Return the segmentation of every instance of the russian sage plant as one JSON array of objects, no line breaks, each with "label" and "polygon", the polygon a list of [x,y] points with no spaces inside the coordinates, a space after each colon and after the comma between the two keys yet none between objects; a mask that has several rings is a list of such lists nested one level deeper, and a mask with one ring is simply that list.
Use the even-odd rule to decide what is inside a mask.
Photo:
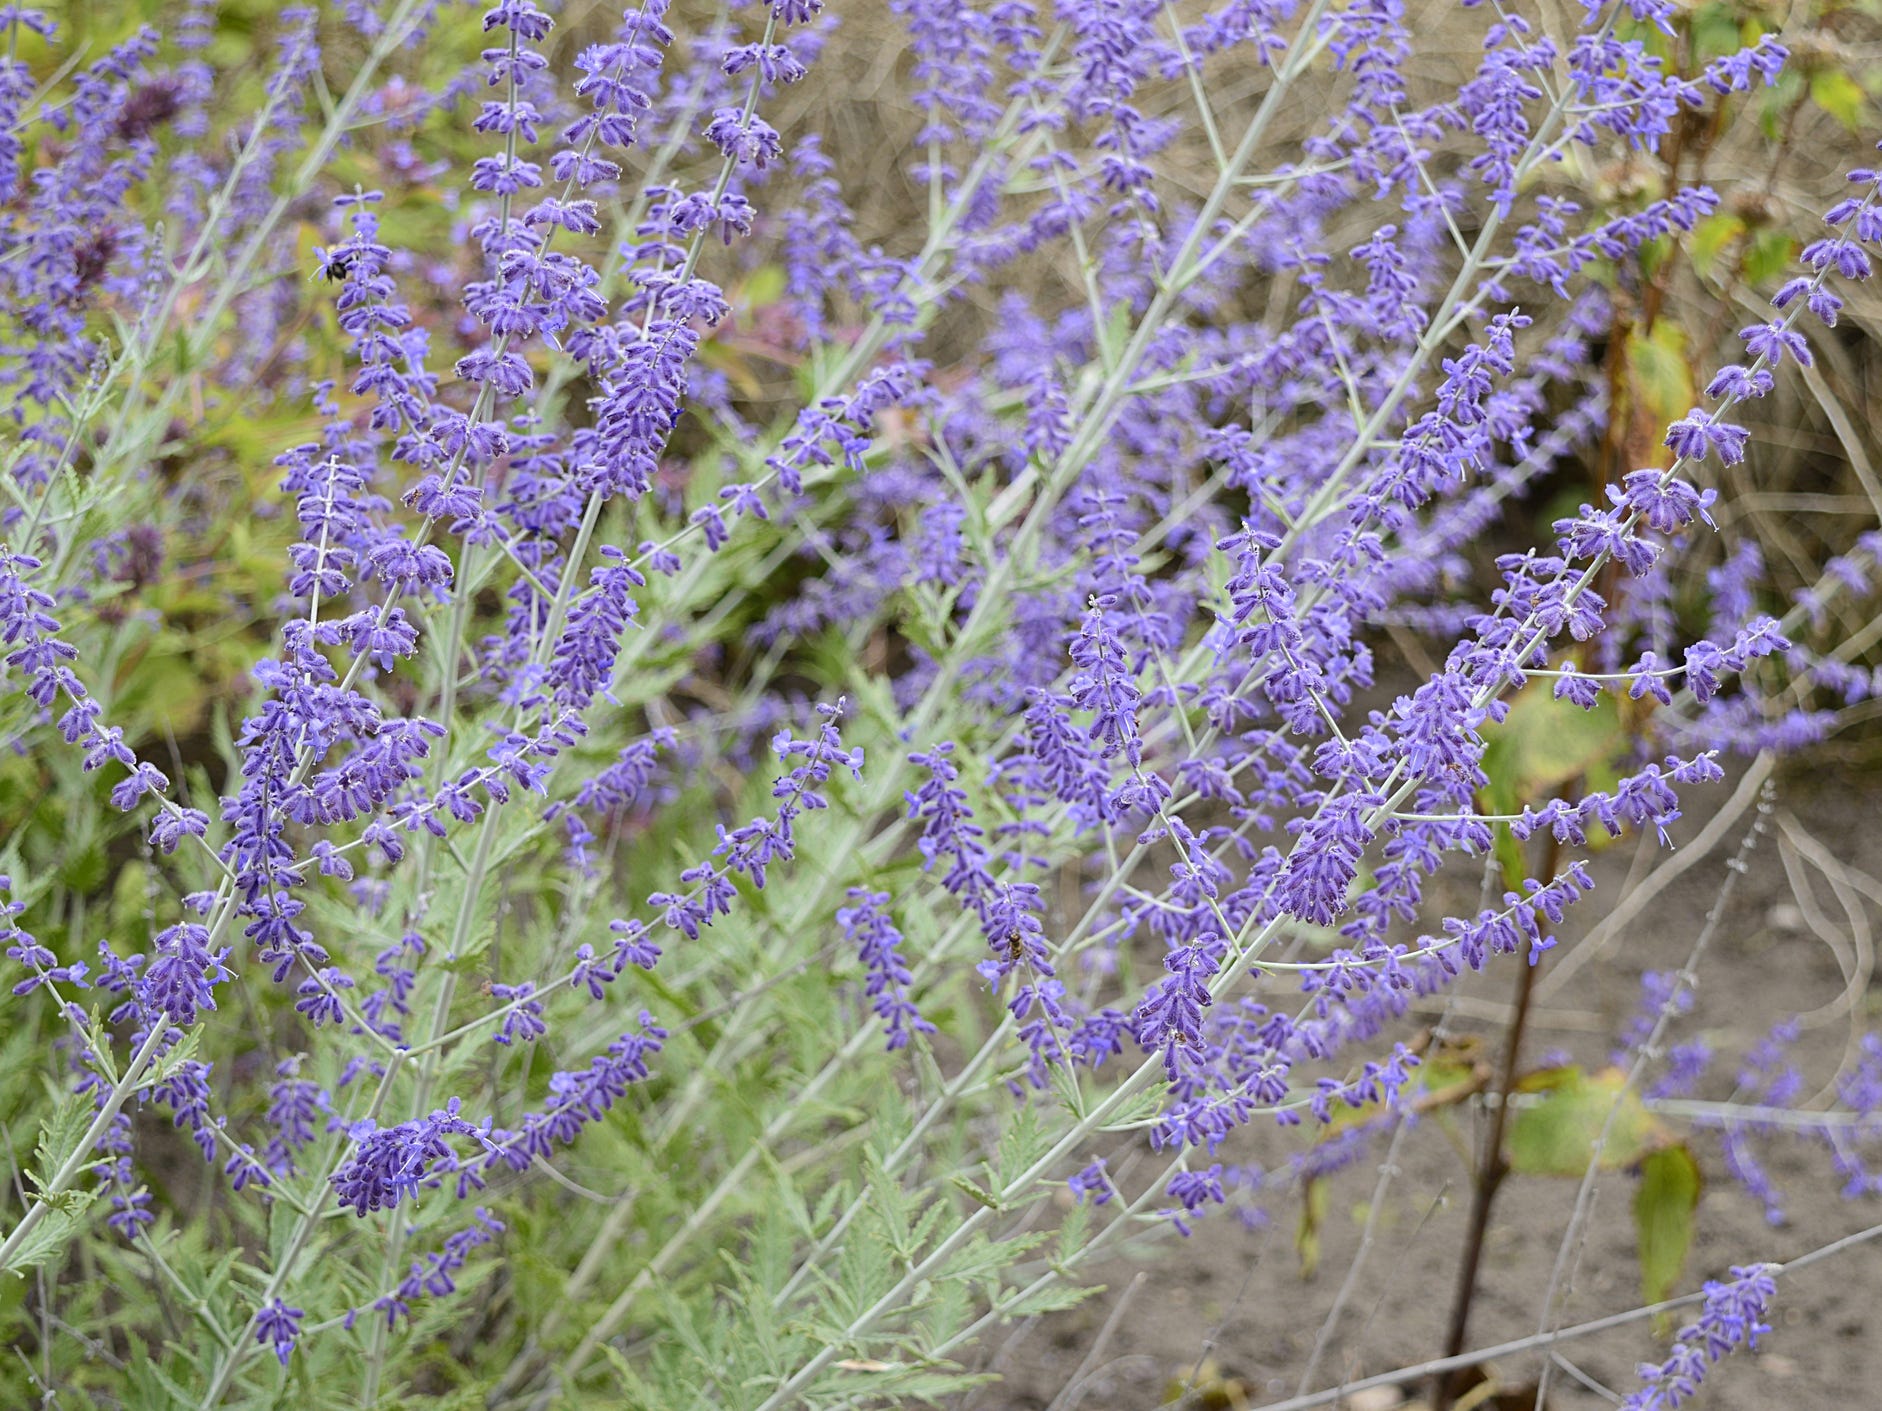
[{"label": "russian sage plant", "polygon": [[[939,1398],[970,1384],[982,1334],[1087,1297],[1089,1268],[1134,1237],[1232,1221],[1378,1152],[1432,1103],[1465,1101],[1418,1016],[1474,971],[1538,969],[1570,911],[1601,913],[1592,850],[1623,834],[1672,845],[1691,792],[1835,732],[1877,685],[1843,609],[1870,597],[1880,538],[1851,529],[1785,598],[1753,539],[1716,530],[1721,474],[1761,454],[1743,413],[1812,359],[1882,243],[1882,177],[1859,161],[1799,249],[1774,246],[1700,178],[1716,143],[1787,159],[1813,114],[1863,116],[1819,65],[1800,80],[1762,8],[1645,0],[1457,8],[1426,48],[1400,0],[918,0],[562,7],[553,0],[360,0],[280,9],[184,0],[137,28],[126,8],[0,9],[0,395],[7,415],[0,515],[0,928],[9,970],[0,1104],[15,1174],[0,1224],[8,1405],[849,1407]],[[1794,1101],[1780,1031],[1724,1105],[1697,1100],[1708,1054],[1666,1046],[1691,970],[1656,976],[1597,1093],[1609,1114],[1683,1109],[1756,1187],[1754,1144]],[[1776,1277],[1758,1261],[1733,1270],[1628,1405],[1676,1405],[1729,1347],[1758,1335]],[[1837,1169],[1865,1189],[1882,1066],[1873,1040],[1838,1076]],[[1654,322],[1675,280],[1737,344],[1722,352]],[[1669,1141],[1611,1134],[1641,1161]]]}]

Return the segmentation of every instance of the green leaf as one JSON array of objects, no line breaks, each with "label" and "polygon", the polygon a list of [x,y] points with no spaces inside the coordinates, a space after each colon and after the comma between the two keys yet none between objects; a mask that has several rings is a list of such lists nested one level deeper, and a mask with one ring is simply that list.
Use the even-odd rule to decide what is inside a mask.
[{"label": "green leaf", "polygon": [[753,309],[761,309],[776,303],[783,296],[786,286],[786,275],[781,265],[766,264],[753,271],[744,282],[742,291],[745,302]]},{"label": "green leaf", "polygon": [[1643,276],[1650,281],[1655,277],[1668,257],[1676,247],[1672,237],[1662,236],[1644,242],[1639,248],[1638,257]]},{"label": "green leaf", "polygon": [[193,1059],[200,1046],[204,1030],[198,1025],[185,1033],[184,1038],[175,1045],[154,1065],[148,1077],[141,1082],[139,1087],[154,1087],[168,1080]]},{"label": "green leaf", "polygon": [[1691,45],[1694,64],[1704,64],[1733,53],[1756,41],[1756,32],[1748,37],[1733,8],[1723,4],[1708,4],[1701,7],[1690,22]]},{"label": "green leaf", "polygon": [[108,863],[104,847],[95,839],[87,839],[69,848],[63,855],[63,861],[58,873],[60,882],[71,891],[83,894],[92,894],[103,886],[109,874]]},{"label": "green leaf", "polygon": [[627,1355],[612,1343],[601,1343],[600,1348],[615,1376],[621,1378],[621,1390],[629,1393],[629,1405],[654,1405],[653,1392],[627,1359]]},{"label": "green leaf", "polygon": [[1123,1132],[1133,1130],[1161,1111],[1164,1100],[1164,1093],[1155,1086],[1148,1086],[1125,1098],[1113,1110],[1109,1119],[1097,1129],[1103,1132]]},{"label": "green leaf", "polygon": [[[195,1393],[189,1390],[165,1369],[162,1361],[147,1349],[146,1355],[132,1358],[128,1363],[130,1379],[137,1392],[129,1403],[155,1411],[167,1405],[186,1407],[200,1403],[200,1387]],[[168,1359],[172,1366],[179,1365],[179,1359],[173,1356]]]},{"label": "green leaf", "polygon": [[149,902],[148,891],[153,872],[145,863],[132,858],[121,864],[111,888],[110,915],[113,929],[122,935],[130,933],[135,923],[139,922]]},{"label": "green leaf", "polygon": [[998,1212],[1007,1208],[992,1193],[964,1176],[957,1174],[950,1176],[950,1182],[971,1199],[987,1209]]},{"label": "green leaf", "polygon": [[1726,248],[1735,240],[1745,234],[1747,227],[1743,219],[1730,213],[1720,212],[1699,222],[1694,228],[1689,242],[1689,252],[1694,269],[1704,278],[1711,279],[1719,277],[1718,263]]},{"label": "green leaf", "polygon": [[96,1197],[96,1191],[68,1191],[41,1197],[49,1210],[8,1258],[4,1271],[22,1277],[27,1270],[52,1262],[81,1231],[83,1213]]},{"label": "green leaf", "polygon": [[1754,286],[1766,282],[1789,268],[1795,254],[1795,243],[1789,235],[1779,229],[1768,229],[1754,236],[1744,258],[1744,273],[1746,281]]},{"label": "green leaf", "polygon": [[166,633],[151,650],[138,656],[128,665],[115,704],[117,718],[131,716],[182,736],[195,731],[208,704],[202,652],[178,634]]},{"label": "green leaf", "polygon": [[1011,1301],[1002,1307],[1002,1316],[1009,1318],[1020,1318],[1067,1310],[1076,1306],[1102,1290],[1103,1285],[1085,1286],[1055,1282]]},{"label": "green leaf", "polygon": [[998,1147],[998,1172],[1000,1189],[1011,1192],[1019,1177],[1035,1165],[1051,1144],[1050,1136],[1043,1129],[1037,1109],[1027,1105],[1007,1121]]},{"label": "green leaf", "polygon": [[1669,1142],[1668,1130],[1646,1109],[1638,1096],[1626,1087],[1625,1074],[1613,1067],[1591,1075],[1577,1067],[1562,1067],[1531,1073],[1518,1083],[1517,1094],[1540,1099],[1520,1106],[1509,1121],[1507,1158],[1512,1171],[1522,1174],[1581,1176],[1587,1169],[1605,1129],[1606,1140],[1600,1151],[1600,1168],[1607,1171],[1633,1166]]},{"label": "green leaf", "polygon": [[1693,1242],[1695,1215],[1703,1186],[1701,1172],[1689,1149],[1683,1143],[1664,1147],[1649,1153],[1641,1163],[1642,1179],[1633,1204],[1644,1302],[1657,1303],[1671,1296]]},{"label": "green leaf", "polygon": [[1630,388],[1639,405],[1661,423],[1680,418],[1693,406],[1695,391],[1693,371],[1686,356],[1684,333],[1676,323],[1660,322],[1647,337],[1630,333],[1626,343],[1626,364]]},{"label": "green leaf", "polygon": [[300,1219],[299,1214],[285,1201],[276,1201],[271,1205],[269,1215],[269,1246],[271,1266],[277,1269],[283,1267],[287,1250],[292,1241],[293,1233]]},{"label": "green leaf", "polygon": [[1482,733],[1487,745],[1480,765],[1491,782],[1483,792],[1491,813],[1516,813],[1526,804],[1582,775],[1606,775],[1612,761],[1622,756],[1629,742],[1615,701],[1605,693],[1589,711],[1555,697],[1546,682],[1519,692],[1503,722],[1484,726]]},{"label": "green leaf", "polygon": [[52,1183],[58,1171],[77,1151],[94,1115],[92,1103],[85,1097],[74,1094],[65,1097],[43,1122],[34,1155],[34,1166],[30,1174],[35,1186],[43,1193]]},{"label": "green leaf", "polygon": [[1089,1236],[1094,1207],[1088,1199],[1074,1204],[1061,1221],[1057,1236],[1057,1250],[1055,1261],[1057,1265],[1068,1265],[1083,1249]]},{"label": "green leaf", "polygon": [[1301,1218],[1296,1237],[1296,1245],[1302,1279],[1311,1278],[1316,1271],[1321,1253],[1321,1230],[1324,1223],[1330,1197],[1330,1183],[1328,1177],[1320,1176],[1306,1182],[1302,1190],[1302,1207]]},{"label": "green leaf", "polygon": [[1136,320],[1135,311],[1128,300],[1120,300],[1113,308],[1108,319],[1102,346],[1108,349],[1121,349],[1134,328]]},{"label": "green leaf", "polygon": [[1866,96],[1858,82],[1846,72],[1838,69],[1824,69],[1810,79],[1810,97],[1813,103],[1836,119],[1852,132],[1860,132],[1865,124]]}]

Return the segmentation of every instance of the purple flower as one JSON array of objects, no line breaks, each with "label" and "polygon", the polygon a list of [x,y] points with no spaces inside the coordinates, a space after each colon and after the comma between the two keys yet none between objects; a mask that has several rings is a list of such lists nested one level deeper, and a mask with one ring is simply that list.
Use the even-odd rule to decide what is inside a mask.
[{"label": "purple flower", "polygon": [[142,1001],[162,1012],[179,1027],[193,1024],[201,1010],[215,1010],[213,987],[232,978],[221,962],[230,954],[227,947],[213,955],[209,949],[210,931],[202,925],[186,922],[167,928],[154,939],[155,958],[145,972]]},{"label": "purple flower", "polygon": [[1673,534],[1697,517],[1712,525],[1708,510],[1717,498],[1717,490],[1700,490],[1661,471],[1645,469],[1632,472],[1624,478],[1625,491],[1616,502],[1623,508],[1645,520],[1649,527],[1662,534]]},{"label": "purple flower", "polygon": [[378,1130],[369,1124],[357,1125],[349,1134],[355,1146],[330,1179],[340,1205],[363,1218],[373,1211],[392,1208],[427,1186],[438,1184],[445,1172],[457,1169],[458,1159],[445,1138],[452,1135],[482,1135],[479,1129],[459,1116],[460,1104],[456,1098],[428,1116]]},{"label": "purple flower", "polygon": [[1642,1364],[1638,1370],[1643,1386],[1621,1402],[1625,1411],[1669,1411],[1693,1398],[1713,1365],[1739,1346],[1755,1349],[1759,1336],[1772,1330],[1762,1320],[1776,1294],[1775,1265],[1733,1266],[1730,1282],[1706,1281],[1705,1296],[1698,1319],[1679,1330],[1669,1356],[1659,1364]]},{"label": "purple flower", "polygon": [[[787,1021],[817,984],[854,1001],[849,1049],[953,1048],[989,1015],[988,1082],[947,1084],[940,1132],[1028,1103],[1094,1205],[1123,1193],[1087,1147],[1118,1086],[1162,1079],[1133,1124],[1196,1167],[1131,1198],[1181,1228],[1265,1175],[1214,1160],[1237,1129],[1264,1116],[1318,1133],[1272,1177],[1311,1180],[1363,1160],[1399,1117],[1418,1063],[1401,1040],[1465,970],[1538,963],[1593,882],[1583,859],[1609,836],[1661,841],[1743,752],[1821,740],[1882,695],[1882,676],[1846,637],[1882,572],[1882,532],[1862,535],[1784,601],[1741,518],[1714,525],[1706,464],[1742,465],[1751,436],[1734,412],[1812,356],[1805,319],[1852,337],[1843,301],[1882,248],[1882,175],[1863,170],[1696,406],[1664,427],[1667,469],[1632,463],[1528,547],[1505,542],[1620,441],[1601,353],[1652,255],[1705,229],[1721,198],[1693,184],[1581,207],[1552,172],[1565,152],[1656,151],[1780,78],[1787,56],[1771,36],[1684,56],[1669,0],[1592,4],[1567,31],[1491,6],[1447,79],[1398,0],[1351,0],[1307,27],[1289,3],[1231,0],[1172,13],[1152,0],[890,0],[906,54],[883,93],[918,114],[885,208],[811,73],[836,30],[817,0],[776,0],[672,32],[665,0],[558,37],[545,0],[483,0],[475,64],[428,63],[445,11],[362,0],[272,15],[252,105],[219,67],[213,0],[185,0],[168,35],[142,30],[81,57],[37,14],[0,15],[0,390],[13,432],[0,520],[0,659],[15,773],[57,785],[35,809],[72,835],[7,838],[31,884],[0,897],[8,986],[68,1029],[49,1056],[79,1112],[111,1112],[77,1166],[127,1238],[159,1221],[168,1182],[140,1189],[151,1124],[172,1124],[239,1198],[333,1233],[317,1241],[382,1345],[482,1264],[503,1226],[448,1214],[483,1188],[541,1205],[571,1142],[792,1086],[848,1040]],[[1634,749],[1568,786],[1505,776],[1513,710],[1616,705]],[[1650,1377],[1655,1406],[1686,1396],[1724,1349],[1755,1337],[1768,1291],[1742,1270]],[[1882,1190],[1862,1141],[1882,1102],[1882,1040],[1838,1077],[1839,1123],[1803,1126],[1852,1196]],[[319,1297],[251,1240],[252,1344],[286,1363]],[[1212,95],[1243,69],[1334,96],[1285,141]],[[602,1223],[626,1250],[672,1205],[710,1247],[738,1216],[681,1184]],[[670,1037],[637,1002],[671,998],[730,1086],[659,1074]],[[1814,1087],[1777,1041],[1747,1059],[1734,1101],[1784,1106]],[[1560,860],[1460,909],[1452,876],[1497,861],[1501,834]],[[228,501],[246,429],[291,427],[272,498]],[[1777,1212],[1756,1122],[1717,1116],[1728,1170]],[[83,918],[136,925],[140,879],[152,921],[142,954],[90,945]],[[788,1138],[783,1177],[832,1150],[755,1108],[732,1126]],[[891,1183],[926,1180],[928,1124],[883,1149]],[[1684,991],[1658,976],[1620,1046],[1635,1049]],[[1655,1092],[1697,1091],[1708,1053],[1681,1047]],[[207,675],[173,723],[178,632]],[[845,1080],[865,1109],[898,1062],[879,1051]],[[1182,177],[1189,149],[1229,154],[1212,195]],[[823,1288],[838,1251],[814,1240],[793,1286]],[[151,858],[115,892],[92,864],[127,860],[146,836]],[[161,1064],[139,1090],[113,1089],[137,1051]],[[839,679],[865,709],[805,706]],[[202,798],[202,761],[227,760],[222,798]],[[152,762],[172,723],[184,774]]]},{"label": "purple flower", "polygon": [[1092,1162],[1068,1179],[1067,1185],[1074,1197],[1081,1203],[1090,1195],[1093,1205],[1101,1206],[1109,1202],[1114,1194],[1107,1172],[1105,1160],[1099,1159]]},{"label": "purple flower", "polygon": [[922,824],[919,846],[929,870],[943,857],[950,863],[941,883],[950,892],[971,901],[977,899],[993,880],[986,866],[990,856],[983,842],[985,831],[976,824],[965,791],[954,786],[960,772],[953,761],[954,742],[943,742],[927,753],[911,753],[908,762],[929,772],[928,781],[906,795],[910,818]]},{"label": "purple flower", "polygon": [[1172,1177],[1168,1186],[1168,1194],[1181,1203],[1185,1211],[1192,1214],[1207,1203],[1222,1204],[1225,1200],[1222,1179],[1222,1165],[1217,1163],[1202,1171],[1182,1171]]},{"label": "purple flower", "polygon": [[1745,343],[1747,351],[1756,359],[1773,367],[1779,366],[1787,353],[1808,368],[1813,362],[1806,340],[1784,323],[1772,322],[1764,324],[1753,325],[1741,330],[1739,335]]},{"label": "purple flower", "polygon": [[508,1046],[518,1042],[532,1042],[547,1032],[547,1024],[542,1020],[542,1003],[534,998],[535,989],[534,983],[524,982],[517,985],[492,984],[489,991],[492,997],[508,1002],[507,1012],[494,1040],[498,1044]]},{"label": "purple flower", "polygon": [[1135,1037],[1146,1049],[1161,1050],[1166,1073],[1173,1082],[1179,1073],[1178,1056],[1179,1050],[1201,1050],[1204,1012],[1214,1001],[1207,985],[1220,965],[1220,943],[1209,937],[1211,943],[1179,948],[1167,957],[1164,965],[1170,976],[1152,988],[1138,1008],[1134,1017]]},{"label": "purple flower", "polygon": [[287,1365],[298,1338],[304,1313],[301,1309],[288,1306],[276,1297],[255,1313],[255,1341],[271,1348],[283,1368]]},{"label": "purple flower", "polygon": [[456,1277],[463,1271],[473,1252],[492,1243],[507,1227],[486,1208],[478,1206],[474,1212],[474,1223],[448,1237],[440,1249],[410,1263],[407,1273],[394,1290],[376,1300],[371,1307],[385,1315],[387,1329],[395,1328],[400,1317],[411,1318],[414,1304],[424,1297],[443,1298],[457,1291]]},{"label": "purple flower", "polygon": [[1734,400],[1762,396],[1769,392],[1774,384],[1772,375],[1763,369],[1752,370],[1736,365],[1728,365],[1719,369],[1706,389],[1708,396],[1730,398]]},{"label": "purple flower", "polygon": [[650,1059],[661,1050],[668,1031],[654,1024],[651,1014],[641,1011],[639,1031],[624,1034],[582,1069],[555,1072],[548,1080],[548,1101],[541,1110],[527,1114],[517,1130],[496,1129],[487,1136],[484,1156],[474,1171],[468,1167],[459,1175],[459,1196],[481,1182],[481,1173],[502,1166],[518,1171],[553,1152],[555,1143],[571,1143],[585,1126],[602,1118],[632,1085],[648,1078]]},{"label": "purple flower", "polygon": [[1726,424],[1697,408],[1686,417],[1671,423],[1664,442],[1681,459],[1703,459],[1709,454],[1716,452],[1720,460],[1730,465],[1743,461],[1748,434],[1745,428]]},{"label": "purple flower", "polygon": [[902,937],[888,914],[889,894],[854,887],[847,892],[851,906],[837,910],[836,919],[849,943],[856,947],[867,972],[865,993],[876,1016],[883,1021],[889,1052],[907,1046],[911,1032],[934,1033],[935,1026],[922,1017],[907,993],[913,977],[899,949]]}]

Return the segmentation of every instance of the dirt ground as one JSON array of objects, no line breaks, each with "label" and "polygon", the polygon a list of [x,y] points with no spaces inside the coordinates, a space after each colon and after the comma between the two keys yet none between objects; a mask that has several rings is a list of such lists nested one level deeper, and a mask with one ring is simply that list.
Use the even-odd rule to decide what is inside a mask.
[{"label": "dirt ground", "polygon": [[[1097,1271],[1106,1291],[1077,1309],[1017,1326],[989,1342],[979,1362],[1002,1380],[961,1400],[962,1411],[1095,1411],[1159,1406],[1191,1383],[1188,1407],[1255,1407],[1295,1395],[1304,1365],[1353,1257],[1385,1148],[1383,1139],[1366,1159],[1333,1179],[1318,1273],[1304,1280],[1294,1243],[1302,1206],[1297,1186],[1271,1199],[1266,1228],[1249,1230],[1217,1211],[1186,1242],[1158,1239]],[[1857,1034],[1882,1027],[1882,990],[1869,994],[1870,921],[1882,897],[1882,775],[1778,770],[1767,829],[1699,964],[1696,1003],[1667,1036],[1669,1044],[1704,1037],[1718,1055],[1698,1097],[1729,1097],[1742,1054],[1778,1021],[1816,1010],[1794,1052],[1811,1094],[1832,1081]],[[1406,1134],[1357,1289],[1329,1339],[1312,1390],[1439,1356],[1470,1204],[1465,1152],[1482,1111],[1422,1122]],[[1599,1066],[1639,1002],[1641,972],[1683,966],[1752,815],[1751,810],[1625,925],[1597,961],[1568,962],[1578,942],[1667,855],[1625,842],[1597,859],[1601,889],[1573,914],[1548,965],[1573,971],[1547,994],[1524,1050],[1526,1068],[1555,1051]],[[1717,1367],[1695,1404],[1721,1411],[1765,1411],[1769,1407],[1882,1408],[1882,1343],[1874,1317],[1882,1296],[1882,1239],[1782,1279],[1769,1337]],[[1845,1201],[1825,1146],[1790,1134],[1760,1140],[1754,1149],[1787,1198],[1784,1223],[1767,1224],[1763,1205],[1728,1176],[1715,1132],[1692,1135],[1705,1180],[1694,1247],[1676,1291],[1686,1293],[1735,1264],[1786,1260],[1882,1220],[1882,1200]],[[1511,1177],[1499,1194],[1471,1324],[1470,1346],[1483,1347],[1533,1334],[1578,1186],[1568,1178]],[[1642,1304],[1632,1209],[1637,1177],[1622,1170],[1603,1176],[1560,1324],[1581,1323]],[[1559,1351],[1605,1395],[1556,1370],[1546,1400],[1554,1411],[1607,1407],[1637,1387],[1636,1364],[1663,1356],[1665,1344],[1645,1321],[1564,1345]],[[1515,975],[1502,963],[1460,989],[1471,1012],[1451,1016],[1451,1030],[1496,1038],[1495,1007],[1506,1004]],[[1541,1356],[1530,1352],[1490,1369],[1508,1393],[1488,1406],[1529,1407]],[[1222,1159],[1278,1165],[1292,1147],[1265,1129]],[[1727,786],[1695,802],[1675,838],[1688,851],[1713,806],[1734,793]],[[1367,1394],[1347,1404],[1368,1411],[1407,1405],[1423,1391]]]}]

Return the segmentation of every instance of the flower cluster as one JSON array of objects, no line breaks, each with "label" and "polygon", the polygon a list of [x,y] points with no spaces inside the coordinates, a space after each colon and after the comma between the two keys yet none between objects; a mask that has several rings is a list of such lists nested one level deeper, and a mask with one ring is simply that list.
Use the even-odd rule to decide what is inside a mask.
[{"label": "flower cluster", "polygon": [[1642,1364],[1638,1370],[1643,1386],[1620,1403],[1628,1411],[1670,1411],[1693,1398],[1712,1367],[1740,1346],[1755,1350],[1759,1336],[1772,1330],[1763,1320],[1777,1291],[1772,1265],[1733,1266],[1729,1282],[1707,1281],[1701,1312],[1694,1322],[1680,1329],[1669,1357],[1660,1364]]}]

